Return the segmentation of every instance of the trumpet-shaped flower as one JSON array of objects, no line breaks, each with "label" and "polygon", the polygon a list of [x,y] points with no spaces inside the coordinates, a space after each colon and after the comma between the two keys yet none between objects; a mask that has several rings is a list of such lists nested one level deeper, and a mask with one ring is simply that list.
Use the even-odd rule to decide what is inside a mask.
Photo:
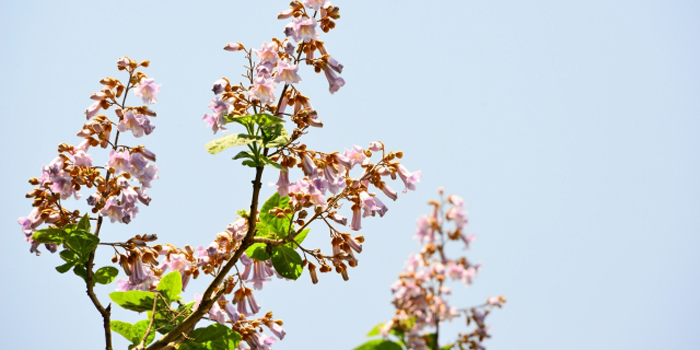
[{"label": "trumpet-shaped flower", "polygon": [[276,75],[274,81],[278,83],[283,82],[288,84],[299,83],[301,80],[300,76],[297,73],[298,69],[298,65],[295,65],[290,62],[285,60],[279,62],[277,68],[278,70]]},{"label": "trumpet-shaped flower", "polygon": [[261,103],[270,105],[274,103],[275,99],[274,92],[276,87],[272,80],[266,80],[260,77],[255,80],[254,86],[249,91],[249,96],[253,99],[260,101]]},{"label": "trumpet-shaped flower", "polygon": [[161,85],[156,85],[153,78],[143,78],[140,82],[136,87],[134,91],[135,95],[142,98],[143,103],[148,104],[153,104],[157,103],[156,95],[159,91]]},{"label": "trumpet-shaped flower", "polygon": [[261,49],[255,49],[253,50],[255,54],[260,60],[260,64],[267,62],[273,63],[277,63],[279,59],[278,53],[279,47],[274,41],[269,43],[263,43]]},{"label": "trumpet-shaped flower", "polygon": [[415,184],[419,182],[422,176],[422,174],[420,170],[412,173],[407,170],[403,165],[398,165],[398,172],[400,177],[404,183],[406,187],[402,192],[405,193],[409,190],[415,190],[416,188]]},{"label": "trumpet-shaped flower", "polygon": [[323,8],[324,9],[328,8],[331,4],[332,3],[328,0],[304,0],[303,3],[306,7],[311,9],[311,7],[314,11],[318,11]]},{"label": "trumpet-shaped flower", "polygon": [[331,94],[333,94],[339,90],[339,89],[345,85],[345,80],[341,77],[337,76],[335,72],[327,67],[325,67],[324,72],[329,84],[329,90]]},{"label": "trumpet-shaped flower", "polygon": [[320,37],[316,29],[316,21],[312,18],[300,16],[296,18],[290,23],[285,27],[285,35],[289,37],[290,36],[297,42],[302,41],[306,43],[310,42],[312,40],[318,40]]},{"label": "trumpet-shaped flower", "polygon": [[122,171],[126,172],[130,171],[131,166],[130,165],[130,154],[128,150],[118,152],[114,150],[110,150],[109,159],[107,165],[114,168],[117,172]]}]

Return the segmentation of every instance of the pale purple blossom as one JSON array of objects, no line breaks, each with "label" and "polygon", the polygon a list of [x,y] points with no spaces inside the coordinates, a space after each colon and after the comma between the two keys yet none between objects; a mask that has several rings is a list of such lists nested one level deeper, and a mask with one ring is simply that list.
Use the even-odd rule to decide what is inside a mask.
[{"label": "pale purple blossom", "polygon": [[274,82],[271,80],[266,80],[263,78],[257,78],[253,86],[249,91],[249,96],[253,99],[260,101],[260,103],[270,105],[274,103],[275,99],[274,92],[276,88]]},{"label": "pale purple blossom", "polygon": [[283,196],[288,196],[289,192],[289,184],[290,186],[288,170],[284,169],[288,171],[284,171],[280,170],[280,173],[278,181],[275,185],[280,196],[285,197]]},{"label": "pale purple blossom", "polygon": [[191,269],[191,263],[184,254],[170,254],[159,264],[159,269],[162,269],[164,272],[168,270],[173,271],[178,271],[181,276],[182,287],[182,291],[184,291],[190,279],[190,275],[185,273]]},{"label": "pale purple blossom", "polygon": [[283,49],[288,55],[293,56],[296,48],[294,44],[292,44],[292,42],[286,39],[283,45]]},{"label": "pale purple blossom", "polygon": [[228,43],[224,46],[224,50],[229,51],[238,51],[242,49],[243,49],[243,45],[240,43]]},{"label": "pale purple blossom", "polygon": [[282,326],[273,321],[266,324],[270,330],[275,336],[281,340],[285,337],[286,333],[286,332],[282,327]]},{"label": "pale purple blossom", "polygon": [[422,174],[420,170],[412,173],[407,170],[403,165],[398,165],[398,172],[400,177],[404,183],[406,187],[402,192],[405,193],[409,190],[415,190],[416,188],[415,184],[419,182],[422,176]]},{"label": "pale purple blossom", "polygon": [[319,11],[320,9],[324,9],[328,8],[331,4],[330,0],[303,0],[303,4],[308,8],[312,9],[315,11]]},{"label": "pale purple blossom", "polygon": [[86,117],[86,119],[90,119],[91,118],[97,114],[101,108],[101,101],[96,101],[86,109],[85,113]]},{"label": "pale purple blossom", "polygon": [[143,136],[144,134],[148,135],[152,132],[155,127],[151,125],[149,116],[134,113],[131,110],[126,112],[126,113],[119,123],[118,122],[117,129],[121,132],[126,132],[127,130],[131,130],[134,137],[139,138]]},{"label": "pale purple blossom", "polygon": [[119,58],[118,57],[117,65],[118,63],[118,68],[122,69],[126,69],[130,64],[130,60],[128,57],[124,56]]},{"label": "pale purple blossom", "polygon": [[353,205],[352,210],[353,214],[351,222],[350,227],[352,230],[359,231],[361,228],[361,216],[362,218],[361,211],[361,207],[357,205]]},{"label": "pale purple blossom", "polygon": [[278,62],[277,70],[277,74],[275,77],[274,81],[278,83],[283,82],[289,84],[298,83],[301,81],[301,77],[297,73],[298,69],[298,65],[293,64],[286,60]]},{"label": "pale purple blossom", "polygon": [[312,40],[319,40],[320,36],[316,30],[316,21],[312,18],[301,16],[296,18],[290,23],[286,26],[284,32],[286,36],[290,36],[297,42],[302,41],[306,43],[310,42]]},{"label": "pale purple blossom", "polygon": [[323,70],[329,84],[329,90],[331,94],[333,94],[339,90],[339,89],[345,85],[345,80],[341,77],[337,76],[335,72],[327,67],[326,66]]},{"label": "pale purple blossom", "polygon": [[274,41],[269,43],[263,43],[261,49],[255,49],[253,50],[255,54],[259,59],[260,64],[266,62],[275,63],[279,60],[278,51],[279,50],[278,46]]},{"label": "pale purple blossom", "polygon": [[143,78],[133,91],[135,95],[142,98],[143,103],[148,104],[153,104],[157,103],[156,95],[159,91],[161,85],[156,85],[153,78]]},{"label": "pale purple blossom", "polygon": [[123,209],[119,204],[115,197],[111,197],[106,201],[105,205],[99,213],[103,216],[108,216],[113,224],[116,221],[121,222],[124,215]]},{"label": "pale purple blossom", "polygon": [[212,90],[215,95],[218,95],[224,92],[225,90],[225,88],[228,83],[225,79],[218,79],[213,85]]},{"label": "pale purple blossom", "polygon": [[260,63],[256,66],[256,77],[261,78],[259,77],[266,79],[271,79],[273,70],[274,70],[274,63],[273,63],[269,61],[265,61]]},{"label": "pale purple blossom", "polygon": [[123,150],[118,152],[114,150],[110,150],[109,159],[106,166],[112,167],[118,172],[122,171],[125,172],[129,172],[131,167],[130,162],[130,154],[128,150]]},{"label": "pale purple blossom", "polygon": [[350,168],[356,165],[365,165],[369,163],[369,158],[365,155],[362,147],[353,144],[353,149],[345,151],[344,157],[349,160],[350,164],[349,168]]}]

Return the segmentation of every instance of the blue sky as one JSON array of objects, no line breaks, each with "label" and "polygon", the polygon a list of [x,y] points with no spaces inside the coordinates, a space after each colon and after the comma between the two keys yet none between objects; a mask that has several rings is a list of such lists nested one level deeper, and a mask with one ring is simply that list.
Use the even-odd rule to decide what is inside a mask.
[{"label": "blue sky", "polygon": [[[408,0],[400,2],[334,1],[343,14],[335,31],[323,37],[329,51],[343,63],[346,86],[331,97],[323,76],[302,67],[300,88],[310,97],[326,127],[308,134],[308,146],[329,152],[379,140],[405,153],[405,166],[424,172],[419,189],[390,204],[387,217],[363,222],[364,250],[347,283],[335,275],[324,275],[316,286],[305,277],[294,283],[274,280],[259,296],[260,304],[284,320],[288,335],[275,349],[353,349],[369,329],[393,316],[389,289],[408,254],[419,248],[412,239],[416,220],[440,186],[465,198],[476,241],[466,256],[485,265],[470,289],[455,288],[452,304],[465,306],[480,303],[489,295],[504,294],[509,303],[490,318],[494,338],[487,342],[488,349],[657,349],[697,349],[700,345],[698,248],[700,244],[700,117],[700,6],[692,1],[464,1],[429,3]],[[30,211],[27,180],[55,157],[57,143],[78,143],[75,135],[85,121],[83,113],[102,76],[120,77],[115,62],[121,56],[152,60],[146,73],[162,85],[153,135],[137,141],[157,153],[161,179],[153,183],[152,202],[130,225],[108,226],[104,234],[114,240],[142,233],[157,233],[162,241],[205,246],[249,202],[252,173],[225,154],[209,155],[202,146],[214,137],[201,120],[211,96],[211,83],[224,76],[237,80],[244,63],[242,55],[222,51],[224,43],[239,41],[252,48],[281,35],[286,21],[276,21],[276,13],[287,8],[287,2],[184,1],[125,1],[118,2],[54,1],[0,2],[0,97],[2,164],[2,257],[5,308],[0,317],[0,336],[7,348],[93,349],[102,344],[99,318],[77,277],[56,274],[56,255],[31,256],[16,220]],[[329,245],[320,226],[308,240],[323,248]],[[203,288],[205,280],[188,286],[189,297]],[[137,320],[126,312],[115,310],[115,319]],[[115,287],[109,286],[98,289],[103,299]],[[264,182],[277,180],[271,171]],[[106,251],[100,257],[105,264],[110,256]]]}]

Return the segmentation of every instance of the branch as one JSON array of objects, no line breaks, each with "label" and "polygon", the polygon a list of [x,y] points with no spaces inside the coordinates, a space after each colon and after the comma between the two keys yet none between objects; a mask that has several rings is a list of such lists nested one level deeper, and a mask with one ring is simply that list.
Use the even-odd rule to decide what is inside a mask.
[{"label": "branch", "polygon": [[[177,344],[177,340],[180,335],[190,332],[204,315],[219,298],[223,293],[225,289],[221,289],[212,297],[214,293],[229,272],[235,265],[243,253],[254,241],[255,230],[257,217],[257,210],[259,198],[259,193],[262,186],[261,180],[264,167],[257,167],[255,179],[253,182],[253,191],[250,211],[248,231],[242,241],[240,246],[229,260],[221,269],[205,291],[201,301],[197,309],[191,314],[179,325],[152,344],[147,348],[148,350],[167,349]],[[264,151],[266,155],[268,151],[267,147]]]}]

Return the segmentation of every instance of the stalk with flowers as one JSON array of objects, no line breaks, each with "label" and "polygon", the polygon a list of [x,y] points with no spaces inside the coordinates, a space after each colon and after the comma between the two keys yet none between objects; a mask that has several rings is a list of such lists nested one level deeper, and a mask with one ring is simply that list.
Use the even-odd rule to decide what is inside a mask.
[{"label": "stalk with flowers", "polygon": [[[349,268],[357,266],[365,237],[352,235],[345,230],[360,231],[363,217],[384,215],[388,209],[377,193],[396,201],[398,194],[387,182],[400,179],[405,187],[403,191],[414,190],[422,172],[411,172],[399,162],[403,155],[401,151],[389,151],[382,142],[371,142],[366,148],[354,145],[343,152],[311,150],[300,140],[305,134],[324,125],[310,101],[294,84],[300,82],[299,66],[304,64],[325,75],[331,94],[344,87],[343,66],[329,52],[318,30],[328,33],[340,18],[339,9],[326,0],[293,1],[277,18],[291,21],[283,29],[284,38],[273,38],[259,49],[248,49],[240,43],[228,43],[223,49],[244,54],[247,81],[235,84],[225,77],[213,83],[212,111],[202,117],[215,134],[233,125],[240,130],[209,142],[206,147],[211,154],[227,152],[229,148],[242,147],[232,158],[255,170],[249,208],[232,213],[232,222],[207,245],[178,247],[160,242],[155,234],[120,235],[103,230],[107,217],[111,223],[130,224],[138,212],[138,204],[149,205],[151,199],[145,192],[158,177],[155,154],[141,145],[131,146],[122,142],[125,135],[141,138],[155,130],[150,119],[156,115],[147,105],[155,103],[160,86],[139,69],[149,67],[149,61],[139,62],[126,57],[118,58],[117,68],[129,75],[125,84],[115,78],[101,79],[102,89],[90,96],[95,102],[84,112],[88,120],[78,134],[82,141],[76,146],[61,143],[58,157],[42,168],[42,175],[29,181],[37,187],[26,195],[34,200],[30,215],[18,219],[32,252],[38,254],[42,243],[51,253],[59,250],[63,263],[56,268],[61,274],[72,270],[86,285],[87,294],[104,321],[105,349],[112,349],[112,330],[131,342],[129,349],[268,349],[286,334],[281,320],[274,318],[271,310],[263,314],[254,294],[275,278],[297,280],[306,269],[313,284],[319,282],[319,274],[334,271],[347,281]],[[128,277],[116,280],[116,291],[109,295],[109,300],[125,309],[145,314],[146,318],[133,324],[111,319],[112,309],[94,294],[94,283],[112,284],[121,271]],[[326,228],[330,235],[331,252],[303,245],[314,221]],[[190,280],[206,274],[212,279],[207,288],[192,301],[184,303],[182,295]],[[279,172],[275,193],[264,201],[261,196],[264,169]],[[90,209],[85,212],[67,207],[70,197],[80,199],[85,188],[92,192],[85,198]],[[113,254],[113,265],[94,269],[95,255],[106,250]],[[89,151],[109,150],[104,165],[97,165]],[[126,105],[127,97],[132,90],[145,106]],[[113,110],[113,119],[99,112]],[[202,319],[212,323],[201,326]]]},{"label": "stalk with flowers", "polygon": [[[452,289],[447,284],[450,280],[462,282],[466,288],[470,286],[481,268],[481,263],[473,264],[464,256],[453,259],[449,258],[447,244],[462,241],[463,249],[467,250],[476,237],[465,232],[468,222],[463,199],[453,194],[444,198],[444,190],[439,188],[440,201],[431,200],[432,214],[420,216],[417,222],[416,238],[422,246],[420,253],[412,254],[406,262],[403,272],[391,287],[393,298],[392,303],[396,308],[394,317],[388,322],[380,324],[370,331],[368,336],[373,337],[382,335],[380,339],[372,339],[354,350],[380,349],[389,350],[412,349],[416,350],[461,349],[484,350],[483,340],[490,337],[485,320],[494,307],[500,308],[507,301],[503,296],[489,297],[484,304],[465,308],[451,307],[446,298],[452,294]],[[462,316],[466,319],[466,326],[474,326],[472,330],[464,333],[459,333],[454,341],[440,346],[440,328],[443,323],[452,321]]]}]

